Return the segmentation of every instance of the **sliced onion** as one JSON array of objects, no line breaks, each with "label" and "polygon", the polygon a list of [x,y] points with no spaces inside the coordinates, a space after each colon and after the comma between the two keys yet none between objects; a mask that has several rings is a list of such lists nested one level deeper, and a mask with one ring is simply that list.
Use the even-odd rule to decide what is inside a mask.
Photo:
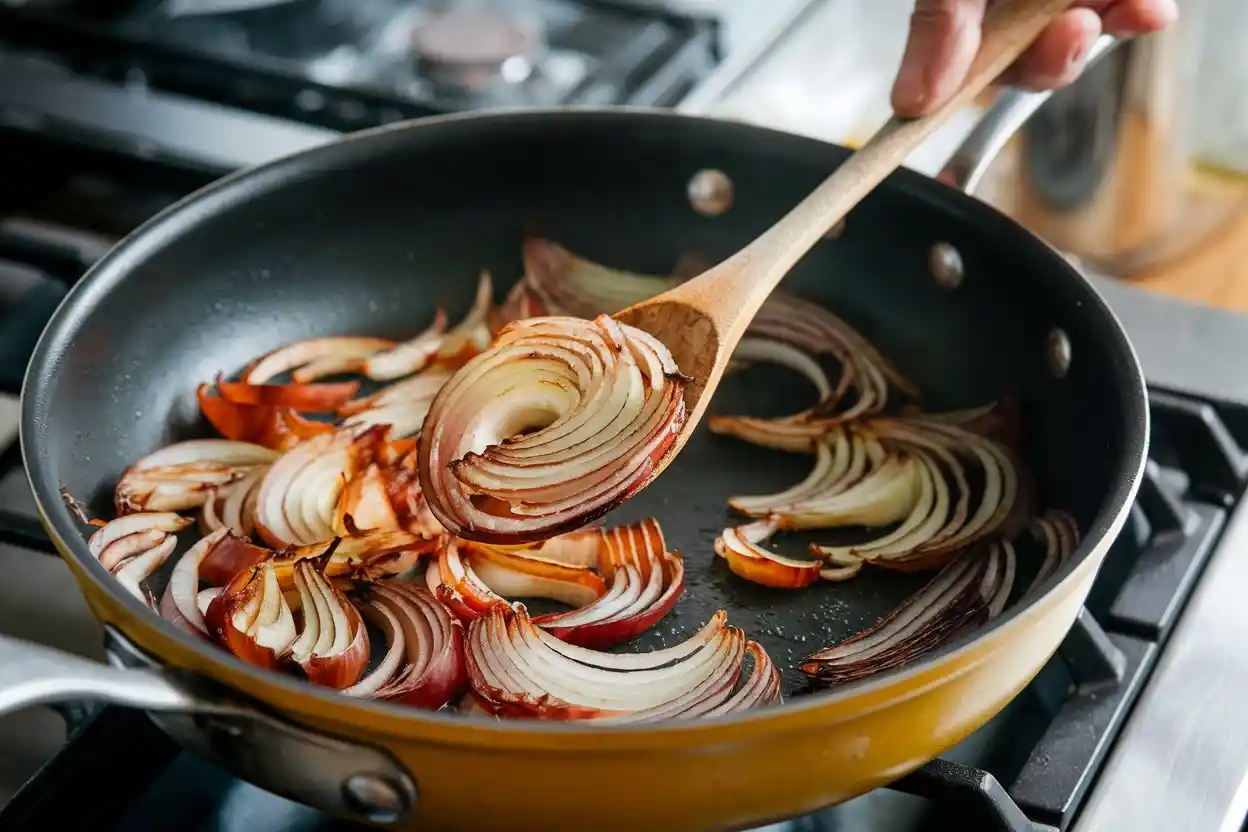
[{"label": "sliced onion", "polygon": [[434,320],[428,328],[413,338],[397,345],[393,348],[373,355],[363,362],[362,371],[370,379],[381,381],[395,379],[418,372],[426,367],[437,353],[444,339],[447,323],[446,311],[440,308],[435,311]]},{"label": "sliced onion", "polygon": [[138,460],[124,472],[115,490],[115,502],[118,513],[181,511],[201,506],[214,488],[231,483],[258,467],[269,464],[279,456],[274,451],[254,443],[217,439],[203,439],[175,443]]},{"label": "sliced onion", "polygon": [[522,279],[513,285],[502,305],[491,310],[489,317],[490,331],[496,336],[508,324],[515,321],[544,316],[552,314],[526,280]]},{"label": "sliced onion", "polygon": [[778,364],[790,368],[807,378],[815,388],[820,401],[827,401],[833,394],[833,389],[825,371],[816,360],[792,345],[772,338],[746,337],[741,339],[732,354],[732,361],[739,363],[747,363],[760,361]]},{"label": "sliced onion", "polygon": [[1014,549],[1007,543],[998,541],[986,549],[967,550],[934,576],[930,582],[873,627],[834,646],[816,652],[803,661],[801,669],[816,681],[825,684],[843,684],[911,662],[924,653],[949,641],[967,628],[977,626],[1000,613],[1011,592],[1015,573]]},{"label": "sliced onion", "polygon": [[368,585],[363,613],[386,637],[388,650],[376,668],[354,685],[343,690],[348,695],[393,700],[410,706],[433,710],[441,708],[464,689],[466,682],[463,627],[434,596],[420,586],[399,579]]},{"label": "sliced onion", "polygon": [[285,407],[299,411],[318,412],[334,411],[353,398],[359,390],[359,382],[296,384],[281,385],[218,381],[217,387],[223,399],[238,404]]},{"label": "sliced onion", "polygon": [[262,538],[275,548],[310,545],[334,538],[334,514],[346,482],[353,476],[357,462],[356,445],[358,435],[348,430],[312,438],[290,450],[269,468],[259,488],[256,512],[256,528]]},{"label": "sliced onion", "polygon": [[307,339],[291,343],[269,353],[257,360],[242,373],[241,381],[250,384],[262,384],[284,373],[290,373],[294,382],[302,384],[329,376],[355,371],[360,368],[365,360],[378,353],[395,347],[395,342],[387,339],[367,337],[338,336]]},{"label": "sliced onion", "polygon": [[210,603],[205,617],[209,632],[213,638],[245,662],[268,669],[277,669],[282,659],[298,636],[295,619],[279,584],[276,570],[271,562],[265,562],[241,574]]},{"label": "sliced onion", "polygon": [[304,560],[294,566],[294,584],[300,598],[301,628],[299,635],[290,646],[290,657],[301,668],[311,683],[337,689],[347,688],[359,680],[367,667],[370,656],[369,637],[361,614],[331,582],[314,560]]},{"label": "sliced onion", "polygon": [[606,593],[590,604],[576,610],[536,617],[533,621],[554,636],[568,643],[600,650],[605,650],[631,639],[653,626],[673,608],[684,588],[684,565],[680,554],[667,552],[661,530],[656,520],[648,519],[642,522],[614,528],[602,533],[603,555],[599,568],[611,581]]},{"label": "sliced onion", "polygon": [[463,622],[470,622],[496,604],[503,603],[504,599],[487,586],[477,575],[470,562],[461,556],[459,547],[463,542],[452,539],[440,551],[436,564],[431,564],[426,573],[426,581],[429,590],[440,600]]},{"label": "sliced onion", "polygon": [[307,420],[291,407],[249,404],[234,402],[213,393],[209,385],[201,384],[197,389],[197,398],[200,409],[206,420],[226,439],[253,443],[277,450],[286,450],[307,439],[334,431],[331,424]]},{"label": "sliced onion", "polygon": [[260,485],[270,466],[266,465],[256,467],[234,483],[212,489],[205,499],[200,519],[201,529],[206,535],[224,527],[240,537],[250,536],[255,530],[256,509]]},{"label": "sliced onion", "polygon": [[160,568],[177,546],[176,534],[191,524],[191,520],[170,512],[145,512],[121,516],[101,527],[88,539],[88,547],[104,568],[110,572],[126,590],[145,603],[152,605],[152,600],[142,587],[142,582]]},{"label": "sliced onion", "polygon": [[581,526],[609,511],[643,485],[673,441],[684,420],[683,379],[666,348],[652,336],[603,316],[592,322],[573,318],[532,319],[507,326],[492,349],[469,362],[438,394],[420,437],[420,470],[423,492],[436,518],[454,535],[483,542],[512,543],[532,541]]},{"label": "sliced onion", "polygon": [[185,630],[206,635],[208,630],[197,602],[199,593],[200,567],[204,559],[215,546],[230,534],[228,529],[222,528],[200,540],[180,557],[170,577],[161,606],[161,615]]},{"label": "sliced onion", "polygon": [[[92,534],[88,540],[88,548],[97,558],[102,560],[110,546],[131,535],[154,531],[171,534],[175,534],[190,525],[192,521],[172,512],[145,512],[120,517],[107,523]],[[110,555],[109,559],[114,565],[124,559]]]},{"label": "sliced onion", "polygon": [[[812,544],[811,552],[830,563],[822,578],[842,581],[856,574],[862,562],[909,571],[941,568],[964,549],[991,536],[1011,537],[1015,532],[1012,518],[1030,513],[1029,500],[1022,491],[1020,469],[1010,453],[999,443],[950,422],[917,417],[910,419],[878,419],[847,426],[833,426],[816,443],[815,463],[805,480],[777,494],[729,498],[730,506],[748,516],[766,518],[780,529],[816,529],[859,525],[881,530],[874,538],[850,545]],[[974,470],[982,485],[973,495],[968,468]]]},{"label": "sliced onion", "polygon": [[740,630],[725,625],[726,615],[719,611],[697,635],[673,647],[644,654],[604,653],[568,644],[545,632],[531,621],[523,605],[497,604],[470,625],[466,643],[468,677],[474,695],[489,712],[501,715],[560,720],[599,719],[633,723],[702,716],[731,704],[741,684],[746,641]]},{"label": "sliced onion", "polygon": [[755,583],[779,589],[796,589],[808,586],[819,579],[823,564],[819,561],[792,559],[764,549],[760,544],[774,534],[777,529],[777,523],[765,520],[738,527],[724,529],[714,543],[714,553],[726,560],[733,573]]},{"label": "sliced onion", "polygon": [[471,308],[461,322],[443,337],[433,357],[433,363],[440,368],[456,369],[488,348],[494,338],[488,322],[492,299],[492,282],[489,273],[484,271],[479,275],[476,295]]},{"label": "sliced onion", "polygon": [[391,384],[371,396],[347,403],[340,411],[340,415],[346,416],[343,425],[364,427],[383,424],[391,426],[390,436],[397,439],[412,436],[419,433],[429,410],[438,392],[451,377],[449,372],[431,370],[425,373]]},{"label": "sliced onion", "polygon": [[558,244],[541,238],[529,237],[523,243],[522,255],[525,269],[524,284],[542,303],[548,314],[592,319],[602,314],[612,314],[673,287],[679,280],[650,276],[609,268],[576,256]]},{"label": "sliced onion", "polygon": [[572,566],[489,545],[466,542],[463,547],[478,578],[497,595],[510,598],[546,598],[559,601],[574,607],[588,606],[606,594],[605,583],[600,575],[588,568]]},{"label": "sliced onion", "polygon": [[337,503],[332,524],[335,534],[342,536],[351,533],[348,522],[358,530],[399,530],[401,526],[389,497],[385,480],[377,464],[371,464],[349,480],[343,489]]},{"label": "sliced onion", "polygon": [[224,536],[204,554],[198,566],[197,572],[198,578],[216,586],[225,586],[241,573],[268,559],[274,557],[275,553],[270,549],[253,544],[246,538],[231,533]]},{"label": "sliced onion", "polygon": [[335,538],[328,542],[287,549],[267,562],[276,570],[282,589],[293,588],[293,571],[297,564],[308,559],[320,559],[319,568],[330,578],[350,578],[354,580],[373,580],[403,573],[413,568],[421,559],[435,554],[441,545],[440,541],[423,539],[409,532],[398,530],[382,530]]},{"label": "sliced onion", "polygon": [[1028,590],[1033,591],[1064,564],[1078,547],[1080,542],[1080,534],[1077,522],[1069,513],[1059,510],[1048,510],[1041,516],[1033,518],[1029,529],[1031,536],[1044,547],[1043,560]]},{"label": "sliced onion", "polygon": [[[981,435],[959,427],[921,419],[905,420],[879,420],[871,424],[871,431],[882,440],[930,453],[929,462],[938,461],[928,469],[935,475],[944,471],[951,472],[953,479],[952,487],[958,494],[950,519],[933,537],[917,548],[905,554],[873,559],[878,565],[901,569],[924,569],[943,565],[957,552],[993,536],[1011,537],[1016,533],[1013,518],[1020,513],[1029,513],[1028,496],[1022,493],[1019,466],[1003,446]],[[971,510],[970,488],[963,470],[968,463],[978,469],[983,481],[977,505]]]},{"label": "sliced onion", "polygon": [[[603,568],[603,564],[611,558],[609,547],[611,536],[621,529],[626,530],[618,533],[624,536],[615,546],[627,546],[631,536],[630,527],[619,527],[618,529],[604,530],[598,528],[584,529],[562,534],[546,540],[515,547],[496,545],[495,549],[513,549],[518,554],[572,566]],[[662,549],[662,539],[660,531],[658,548]],[[611,577],[609,571],[604,571],[605,576]]]}]

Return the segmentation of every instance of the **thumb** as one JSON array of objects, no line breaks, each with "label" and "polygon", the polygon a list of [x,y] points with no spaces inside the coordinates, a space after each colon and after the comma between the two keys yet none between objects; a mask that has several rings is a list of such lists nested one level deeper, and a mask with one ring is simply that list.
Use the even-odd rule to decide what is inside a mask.
[{"label": "thumb", "polygon": [[892,106],[900,117],[917,117],[940,105],[955,92],[969,69],[980,45],[980,31],[987,0],[916,0],[902,63],[892,91]]}]

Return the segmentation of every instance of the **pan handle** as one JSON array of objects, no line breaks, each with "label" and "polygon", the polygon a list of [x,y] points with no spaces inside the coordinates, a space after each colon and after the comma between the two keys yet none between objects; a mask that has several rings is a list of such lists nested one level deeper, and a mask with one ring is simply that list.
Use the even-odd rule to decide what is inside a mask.
[{"label": "pan handle", "polygon": [[33,706],[78,701],[91,701],[156,712],[197,712],[211,707],[163,674],[155,671],[122,669],[103,664],[53,648],[0,634],[0,716]]},{"label": "pan handle", "polygon": [[[937,176],[939,180],[955,187],[970,195],[978,188],[986,172],[1001,151],[1023,125],[1053,95],[1052,91],[1032,92],[1010,89],[1002,92],[955,151]],[[1123,41],[1119,38],[1105,35],[1095,41],[1087,56],[1085,68],[1105,56]]]},{"label": "pan handle", "polygon": [[380,824],[395,823],[408,815],[417,802],[416,785],[402,765],[383,749],[311,731],[260,711],[227,693],[216,693],[203,681],[182,680],[172,671],[152,669],[152,661],[115,630],[106,627],[106,643],[115,667],[24,640],[0,635],[0,716],[34,706],[88,700],[150,712],[154,722],[183,745],[216,762],[239,777],[282,796],[344,818]]}]

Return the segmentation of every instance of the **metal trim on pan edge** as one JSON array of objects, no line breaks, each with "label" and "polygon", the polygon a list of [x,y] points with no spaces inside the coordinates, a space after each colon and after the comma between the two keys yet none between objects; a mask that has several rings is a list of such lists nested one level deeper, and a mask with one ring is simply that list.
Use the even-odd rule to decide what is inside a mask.
[{"label": "metal trim on pan edge", "polygon": [[[74,556],[76,572],[142,625],[189,653],[262,685],[345,711],[349,709],[340,695],[254,667],[197,640],[151,614],[137,599],[122,590],[87,552],[84,538],[75,531],[67,541],[59,529],[76,529],[75,520],[61,500],[52,472],[35,445],[43,424],[46,395],[55,378],[55,362],[67,347],[65,332],[119,281],[128,265],[160,245],[176,231],[250,191],[286,177],[310,162],[353,152],[357,145],[411,130],[454,129],[460,122],[491,121],[503,128],[507,123],[540,120],[623,121],[639,117],[702,122],[712,129],[771,135],[778,141],[825,147],[826,143],[770,129],[646,108],[579,108],[514,110],[435,116],[412,123],[386,125],[354,133],[335,142],[227,176],[184,198],[144,223],[100,261],[72,289],[45,329],[30,363],[22,394],[21,450],[40,514],[59,549]],[[989,636],[1005,638],[1028,612],[1072,580],[1090,557],[1102,555],[1124,524],[1145,466],[1149,429],[1144,380],[1133,349],[1119,326],[1112,334],[1129,388],[1126,412],[1124,459],[1102,509],[1089,529],[1077,556],[1048,580],[1046,592],[1027,605],[1015,605],[992,624],[953,641],[911,665],[822,694],[789,701],[780,709],[765,709],[711,720],[632,728],[569,724],[516,725],[500,722],[470,726],[479,733],[660,736],[685,735],[717,730],[721,726],[765,722],[780,714],[794,716],[897,685],[972,650]],[[899,170],[893,181],[911,193],[934,194],[990,226],[1014,223],[981,201],[936,183],[913,171]],[[463,718],[435,713],[417,713],[398,705],[372,701],[350,703],[350,710],[414,722],[467,725]],[[1111,309],[1082,274],[1066,263],[1064,267],[1085,284],[1106,317],[1117,321]],[[1053,251],[1033,236],[1034,245]],[[159,234],[150,233],[163,224],[168,226]]]}]

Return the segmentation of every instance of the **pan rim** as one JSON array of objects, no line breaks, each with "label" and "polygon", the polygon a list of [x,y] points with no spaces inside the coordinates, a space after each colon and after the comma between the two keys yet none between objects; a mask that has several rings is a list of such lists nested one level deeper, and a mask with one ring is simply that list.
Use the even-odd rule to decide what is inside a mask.
[{"label": "pan rim", "polygon": [[[703,720],[679,720],[634,726],[602,726],[589,721],[468,720],[457,714],[423,711],[383,701],[353,699],[293,677],[259,669],[174,627],[131,596],[92,558],[70,510],[64,505],[50,458],[41,453],[50,390],[54,387],[61,358],[69,350],[76,327],[149,251],[159,248],[240,195],[313,166],[322,166],[366,143],[414,130],[448,128],[463,123],[567,122],[634,121],[639,117],[714,124],[720,129],[764,135],[797,144],[848,149],[831,142],[735,120],[655,108],[578,106],[557,108],[512,108],[440,115],[398,122],[360,131],[261,165],[235,171],[189,194],[150,218],[123,238],[70,289],[41,334],[27,368],[22,389],[19,440],[24,467],[41,519],[60,550],[72,557],[91,582],[142,627],[157,631],[164,640],[176,642],[182,649],[258,684],[334,708],[348,725],[370,715],[409,728],[454,726],[465,740],[471,735],[488,743],[489,736],[576,736],[661,739],[713,732],[723,727],[751,725],[836,707],[902,684],[1022,625],[1023,615],[1071,582],[1087,559],[1103,554],[1119,533],[1133,504],[1146,463],[1150,429],[1145,380],[1138,357],[1118,317],[1093,284],[1056,249],[991,206],[963,192],[911,170],[901,168],[888,178],[910,198],[941,202],[978,221],[1005,227],[1023,244],[1030,244],[1084,287],[1100,314],[1113,322],[1106,347],[1121,361],[1127,387],[1123,449],[1108,491],[1077,552],[1039,587],[1029,604],[1015,603],[993,622],[970,631],[911,663],[847,685],[785,701],[782,705]],[[237,690],[245,702],[253,697]]]}]

